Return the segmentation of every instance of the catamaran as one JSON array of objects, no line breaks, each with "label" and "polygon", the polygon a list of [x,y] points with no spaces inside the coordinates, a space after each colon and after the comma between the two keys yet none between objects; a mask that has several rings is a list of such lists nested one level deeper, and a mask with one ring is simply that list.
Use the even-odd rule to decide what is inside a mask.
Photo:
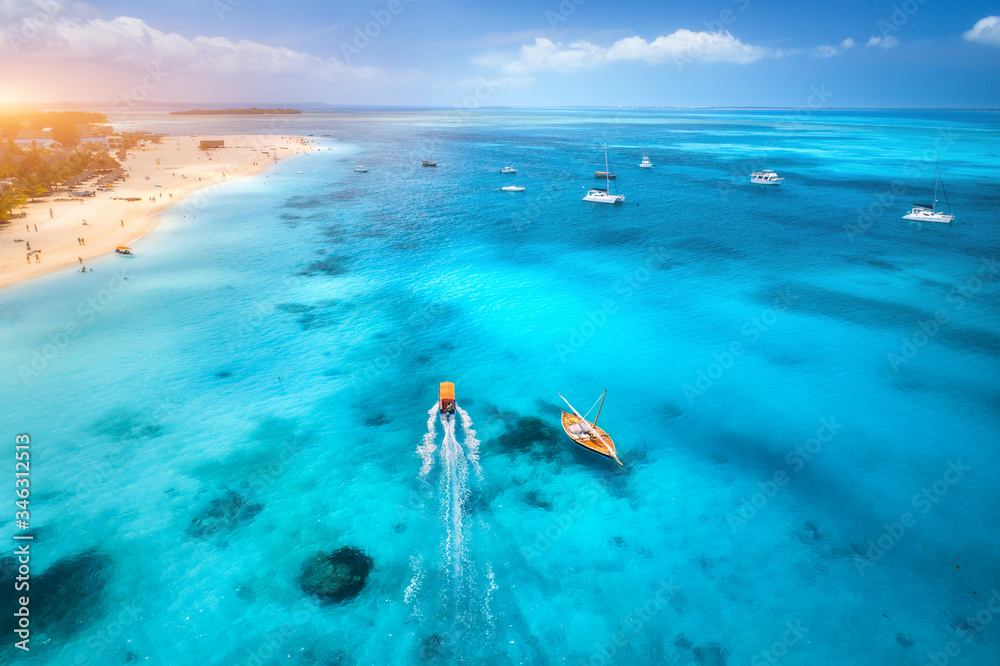
[{"label": "catamaran", "polygon": [[607,147],[605,141],[605,150],[606,170],[603,172],[596,172],[595,175],[602,174],[606,181],[606,188],[591,187],[588,192],[583,201],[612,204],[624,202],[625,198],[624,195],[610,194],[610,179],[615,177],[610,171],[608,167]]},{"label": "catamaran", "polygon": [[939,168],[936,164],[934,203],[930,206],[917,204],[913,204],[912,211],[901,219],[922,222],[949,223],[953,221],[954,215],[950,214],[950,205],[947,200],[947,195],[942,181],[941,188],[946,200],[949,210],[949,214],[936,212],[938,184],[940,180],[939,173]]},{"label": "catamaran", "polygon": [[600,396],[600,407],[593,423],[589,422],[560,394],[560,396],[572,410],[572,414],[562,410],[562,426],[567,435],[580,447],[609,459],[615,460],[619,465],[624,466],[617,455],[614,443],[608,433],[596,426],[607,390]]}]

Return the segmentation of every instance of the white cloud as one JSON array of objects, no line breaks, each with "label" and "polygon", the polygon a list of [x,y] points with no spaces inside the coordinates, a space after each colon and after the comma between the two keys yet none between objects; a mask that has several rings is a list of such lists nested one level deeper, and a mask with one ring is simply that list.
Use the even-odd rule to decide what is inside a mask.
[{"label": "white cloud", "polygon": [[388,73],[378,68],[348,65],[334,58],[326,59],[282,47],[271,46],[247,40],[233,41],[224,37],[199,36],[188,38],[176,33],[166,33],[150,26],[140,19],[121,16],[112,20],[70,18],[56,14],[28,35],[18,34],[0,42],[0,54],[7,48],[20,56],[63,57],[143,64],[158,60],[169,71],[207,72],[217,74],[290,75],[298,74],[321,78],[349,78],[370,80],[388,78]]},{"label": "white cloud", "polygon": [[837,46],[821,45],[812,50],[812,54],[816,57],[827,58],[841,55],[855,47],[856,43],[852,38],[846,38]]},{"label": "white cloud", "polygon": [[1000,46],[1000,16],[988,16],[978,21],[972,29],[964,33],[964,37],[967,41],[978,42],[994,46]]},{"label": "white cloud", "polygon": [[872,36],[866,44],[866,48],[877,47],[887,50],[899,45],[900,41],[899,39],[892,35],[888,35],[884,37]]},{"label": "white cloud", "polygon": [[503,69],[510,74],[519,74],[539,70],[548,70],[566,72],[596,66],[612,61],[642,61],[655,64],[671,59],[679,63],[687,63],[698,60],[709,62],[749,63],[764,57],[782,55],[781,52],[743,43],[729,32],[698,32],[682,29],[666,36],[660,36],[650,42],[638,36],[628,37],[617,41],[608,48],[582,40],[566,45],[538,36],[532,44],[522,45],[517,60],[506,65]]}]

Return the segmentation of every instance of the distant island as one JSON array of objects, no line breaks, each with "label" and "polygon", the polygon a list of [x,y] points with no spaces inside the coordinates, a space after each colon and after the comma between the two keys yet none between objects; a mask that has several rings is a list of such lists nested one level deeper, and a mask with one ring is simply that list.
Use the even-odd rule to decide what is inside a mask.
[{"label": "distant island", "polygon": [[256,108],[244,109],[201,109],[178,111],[171,112],[170,115],[204,115],[227,114],[260,115],[283,114],[301,114],[301,110],[281,109],[262,109]]}]

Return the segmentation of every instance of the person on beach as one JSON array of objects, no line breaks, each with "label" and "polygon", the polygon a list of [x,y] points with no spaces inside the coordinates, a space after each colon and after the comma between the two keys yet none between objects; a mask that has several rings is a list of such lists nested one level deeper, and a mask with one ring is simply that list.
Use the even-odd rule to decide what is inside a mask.
[{"label": "person on beach", "polygon": [[37,232],[38,231],[37,226],[37,224],[32,225],[34,226],[34,230]]},{"label": "person on beach", "polygon": [[82,257],[78,257],[79,261],[79,262],[82,266],[83,261],[82,263]]}]

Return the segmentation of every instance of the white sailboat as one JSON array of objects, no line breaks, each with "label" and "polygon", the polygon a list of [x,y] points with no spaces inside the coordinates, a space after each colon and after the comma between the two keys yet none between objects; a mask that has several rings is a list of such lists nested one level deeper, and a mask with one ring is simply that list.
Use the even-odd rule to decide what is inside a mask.
[{"label": "white sailboat", "polygon": [[940,181],[939,172],[939,167],[936,163],[935,186],[934,202],[931,206],[917,204],[913,204],[912,211],[901,219],[920,222],[950,223],[954,220],[954,215],[950,214],[950,205],[947,201],[947,197],[942,181],[941,186],[942,191],[945,195],[946,203],[949,209],[949,214],[940,213],[936,211],[938,185]]},{"label": "white sailboat", "polygon": [[587,194],[583,199],[583,201],[612,204],[624,202],[625,198],[624,195],[610,194],[610,172],[608,165],[607,147],[605,141],[605,154],[606,168],[604,173],[606,181],[606,187],[602,188],[594,187],[590,188]]}]

